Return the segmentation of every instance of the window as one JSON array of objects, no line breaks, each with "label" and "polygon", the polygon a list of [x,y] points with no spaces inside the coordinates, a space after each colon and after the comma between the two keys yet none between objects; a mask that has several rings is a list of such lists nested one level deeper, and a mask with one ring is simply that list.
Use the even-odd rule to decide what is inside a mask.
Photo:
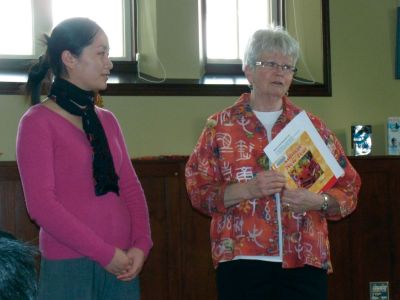
[{"label": "window", "polygon": [[222,69],[226,70],[229,65],[234,67],[236,65],[240,72],[241,62],[247,41],[250,35],[256,30],[260,28],[265,28],[273,24],[282,24],[281,12],[282,12],[281,4],[279,0],[221,0],[217,1],[213,0],[202,0],[206,2],[204,7],[205,13],[204,39],[205,41],[204,54],[206,58],[206,72],[209,73],[217,72]]},{"label": "window", "polygon": [[[131,54],[126,57],[132,61],[113,59],[114,66],[105,95],[130,96],[134,95],[155,96],[236,96],[249,90],[241,69],[240,46],[235,46],[237,56],[231,59],[214,57],[210,52],[210,57],[207,61],[206,16],[206,2],[224,2],[227,6],[233,2],[240,11],[243,0],[197,0],[193,1],[139,0],[98,0],[91,8],[103,7],[109,3],[114,6],[117,1],[122,1],[125,21],[134,19],[134,24],[122,26],[126,30],[137,24],[141,25],[128,35],[125,30],[126,45],[132,47]],[[0,4],[1,23],[0,34],[3,43],[0,47],[0,94],[5,95],[23,94],[23,83],[26,82],[27,70],[33,61],[25,54],[18,54],[19,59],[4,53],[9,53],[2,46],[7,47],[18,42],[37,41],[41,33],[50,31],[52,27],[51,20],[52,13],[51,0],[2,0]],[[323,73],[323,78],[314,84],[296,83],[289,94],[299,96],[331,96],[329,21],[329,0],[270,0],[271,14],[278,19],[275,23],[291,28],[294,21],[291,13],[281,14],[296,3],[296,20],[307,20],[307,27],[299,28],[300,36],[304,32],[311,36],[313,41],[308,47],[313,50],[321,51],[323,59],[317,59],[317,66]],[[161,57],[166,67],[173,68],[172,77],[169,71],[166,82],[154,84],[143,80],[138,76],[137,62],[133,60],[136,50],[135,37],[140,43],[142,70],[147,71],[143,66],[148,65],[150,70],[158,68],[154,55]],[[251,6],[247,13],[252,19],[246,23],[253,23],[258,10],[252,4],[261,0],[251,0],[246,3],[247,7]],[[178,76],[189,63],[192,69],[196,68],[195,76]],[[226,21],[225,7],[219,8],[219,23],[211,30],[216,29]],[[89,0],[81,0],[79,4],[69,4],[78,9]],[[43,27],[37,28],[28,26],[33,21]],[[30,43],[31,51],[36,51],[37,44]],[[107,18],[98,21],[103,28],[101,21],[113,19],[107,13]],[[238,41],[241,33],[237,30],[234,35]],[[52,1],[73,3],[69,0],[54,0]],[[116,47],[111,40],[110,47],[114,51]],[[240,14],[235,21],[240,26]],[[13,16],[9,21],[5,21],[7,15]],[[178,10],[182,11],[170,18]],[[25,48],[19,44],[18,50]],[[204,74],[205,64],[205,77],[196,77]],[[301,10],[297,9],[299,5],[303,6]],[[224,36],[225,30],[219,36]],[[3,29],[10,29],[7,33]],[[313,51],[310,56],[315,57]],[[23,26],[25,21],[28,25]]]},{"label": "window", "polygon": [[18,56],[32,56],[33,51],[32,19],[32,11],[31,0],[21,0],[17,1],[0,1],[0,8],[1,15],[0,22],[0,40],[2,41],[0,45],[0,55],[4,58]]},{"label": "window", "polygon": [[132,42],[132,34],[133,30],[131,14],[132,10],[130,0],[44,0],[40,1],[22,0],[15,0],[13,1],[0,1],[0,10],[3,16],[0,19],[0,36],[2,43],[0,47],[0,58],[7,58],[28,59],[37,58],[43,51],[43,46],[40,41],[43,33],[49,33],[58,23],[67,18],[74,17],[87,17],[92,19],[98,23],[104,30],[108,36],[110,43],[110,56],[115,60],[129,60],[133,57]]}]

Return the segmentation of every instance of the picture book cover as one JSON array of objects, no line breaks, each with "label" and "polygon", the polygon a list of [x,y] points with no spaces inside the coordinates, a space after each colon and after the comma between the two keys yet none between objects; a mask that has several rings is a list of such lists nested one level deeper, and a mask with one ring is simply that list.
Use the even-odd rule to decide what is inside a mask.
[{"label": "picture book cover", "polygon": [[344,172],[324,142],[307,115],[304,111],[299,114],[268,144],[264,150],[271,163],[272,168],[281,172],[286,175],[289,187],[301,187],[317,193],[327,190],[334,185],[338,178],[344,174]]}]

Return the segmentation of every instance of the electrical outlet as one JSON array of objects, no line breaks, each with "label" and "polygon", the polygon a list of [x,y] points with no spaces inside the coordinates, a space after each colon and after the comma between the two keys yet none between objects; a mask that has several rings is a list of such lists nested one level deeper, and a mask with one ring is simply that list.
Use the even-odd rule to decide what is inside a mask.
[{"label": "electrical outlet", "polygon": [[140,57],[140,53],[136,53],[136,61],[139,61]]}]

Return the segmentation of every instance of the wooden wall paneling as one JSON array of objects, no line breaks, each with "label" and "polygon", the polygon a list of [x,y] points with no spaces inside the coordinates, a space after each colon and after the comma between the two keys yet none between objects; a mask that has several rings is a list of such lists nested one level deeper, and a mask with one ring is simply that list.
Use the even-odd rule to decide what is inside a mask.
[{"label": "wooden wall paneling", "polygon": [[12,186],[13,182],[1,180],[0,185],[0,228],[6,231],[11,232],[16,232],[15,213],[15,197],[12,191],[13,191]]},{"label": "wooden wall paneling", "polygon": [[[216,299],[215,272],[211,262],[209,234],[210,219],[192,208],[186,192],[184,180],[184,168],[187,157],[161,158],[143,160],[132,160],[143,186],[148,202],[154,245],[141,275],[142,300],[160,299],[167,300]],[[369,299],[369,281],[390,281],[391,299],[400,299],[400,157],[350,157],[351,162],[360,174],[363,182],[359,198],[359,204],[355,212],[343,220],[328,223],[334,272],[329,278],[329,300]],[[0,162],[0,229],[9,231],[25,241],[37,241],[38,229],[27,215],[16,162]]]},{"label": "wooden wall paneling", "polygon": [[392,297],[391,299],[400,299],[400,178],[399,174],[400,166],[397,162],[393,169],[393,173],[388,187],[390,200],[389,203],[386,204],[391,213],[390,215],[391,217],[389,222],[390,226],[389,231],[391,235],[390,237],[391,243],[390,254],[391,258],[390,262],[391,268],[391,276],[392,280],[390,290]]},{"label": "wooden wall paneling", "polygon": [[[350,299],[369,299],[369,283],[373,281],[389,281],[392,287],[395,280],[392,274],[393,265],[392,256],[394,245],[393,235],[394,231],[391,231],[393,217],[396,213],[392,208],[393,198],[391,195],[399,192],[400,178],[398,171],[400,166],[400,160],[391,158],[370,157],[372,158],[354,158],[352,162],[354,166],[360,174],[363,182],[359,197],[359,202],[356,211],[350,216],[351,222],[349,241],[351,245],[348,260],[351,261],[352,269],[347,278],[352,281],[353,289],[353,295]],[[398,299],[393,297],[393,292],[391,288],[391,299]],[[400,249],[396,248],[397,257]]]},{"label": "wooden wall paneling", "polygon": [[38,228],[30,219],[26,210],[23,192],[17,167],[15,162],[1,162],[0,181],[0,229],[13,233],[17,238],[25,240],[37,245]]},{"label": "wooden wall paneling", "polygon": [[[211,260],[209,234],[210,218],[202,215],[191,207],[184,182],[184,172],[186,157],[171,159],[163,159],[157,162],[144,160],[134,160],[133,163],[144,188],[148,202],[151,219],[152,234],[154,245],[141,276],[142,299],[180,299],[184,300],[207,299],[216,299],[215,273]],[[160,268],[162,276],[153,276]]]},{"label": "wooden wall paneling", "polygon": [[15,196],[12,192],[13,189],[11,187],[16,180],[17,180],[15,172],[15,164],[14,166],[9,163],[3,163],[0,174],[0,229],[8,231],[14,233],[16,225],[15,222]]},{"label": "wooden wall paneling", "polygon": [[180,236],[182,225],[180,207],[180,188],[179,175],[175,171],[173,177],[167,178],[165,189],[166,201],[168,203],[167,210],[168,208],[167,216],[168,224],[164,231],[168,232],[169,237],[167,249],[164,249],[169,252],[168,257],[168,262],[169,276],[168,281],[169,285],[172,289],[168,299],[182,299],[181,295],[184,282],[184,274],[182,274],[182,241]]},{"label": "wooden wall paneling", "polygon": [[352,270],[351,274],[354,287],[359,287],[358,291],[354,291],[353,300],[356,295],[362,299],[368,299],[369,295],[369,282],[374,281],[388,281],[392,278],[388,277],[390,273],[390,241],[388,215],[388,206],[384,204],[388,198],[387,186],[382,185],[379,179],[388,176],[379,172],[363,173],[364,180],[368,181],[369,184],[364,186],[360,194],[360,199],[357,209],[351,217],[351,232],[349,241],[351,244],[350,258],[357,258],[356,262],[352,264]]},{"label": "wooden wall paneling", "polygon": [[[217,294],[216,290],[215,271],[212,263],[211,252],[211,247],[209,235],[211,218],[200,213],[192,207],[184,184],[181,184],[181,211],[183,224],[181,237],[183,250],[182,265],[182,273],[184,277],[185,284],[183,286],[182,300],[192,300],[215,299]],[[185,160],[181,165],[181,182],[184,183],[184,164]]]},{"label": "wooden wall paneling", "polygon": [[[389,232],[393,235],[390,238],[391,244],[390,251],[392,270],[391,274],[392,280],[390,288],[392,299],[396,300],[400,300],[400,174],[395,175],[397,176],[392,176],[389,186],[390,196],[391,199],[390,204],[388,207],[391,212],[390,228]],[[400,170],[400,166],[398,166],[394,169]]]},{"label": "wooden wall paneling", "polygon": [[180,221],[180,188],[179,165],[174,161],[163,160],[159,161],[149,160],[138,160],[133,163],[146,195],[149,210],[152,235],[154,246],[150,253],[141,275],[141,280],[142,300],[163,299],[167,300],[171,299],[182,299],[181,295],[183,280],[182,275],[180,271],[181,261]]},{"label": "wooden wall paneling", "polygon": [[[141,277],[141,289],[143,299],[150,299],[152,293],[157,293],[159,297],[163,298],[164,296],[161,292],[169,293],[169,285],[168,280],[169,276],[168,269],[168,265],[160,262],[168,262],[168,234],[165,233],[165,228],[167,228],[167,221],[165,204],[163,201],[163,192],[164,182],[163,178],[154,179],[146,178],[141,178],[142,185],[145,191],[148,202],[149,212],[152,217],[151,222],[151,227],[153,238],[157,236],[157,243],[155,243],[153,248],[144,267]],[[158,199],[158,201],[151,201],[154,199]],[[168,300],[170,298],[166,297],[164,298]]]},{"label": "wooden wall paneling", "polygon": [[349,262],[348,254],[351,249],[349,241],[350,235],[350,219],[348,218],[343,220],[331,222],[328,223],[330,247],[331,253],[331,259],[333,266],[333,274],[328,275],[328,300],[334,300],[339,299],[344,300],[348,298],[352,290],[352,281],[343,279],[348,279],[352,271],[352,266]]}]

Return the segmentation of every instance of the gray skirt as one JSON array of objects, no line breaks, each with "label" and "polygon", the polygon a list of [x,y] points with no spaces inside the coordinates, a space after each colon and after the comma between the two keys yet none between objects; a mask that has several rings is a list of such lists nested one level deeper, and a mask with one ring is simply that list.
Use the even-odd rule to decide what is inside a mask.
[{"label": "gray skirt", "polygon": [[51,300],[55,299],[60,300],[140,300],[140,294],[139,277],[127,282],[118,280],[115,276],[107,271],[97,263],[86,258],[59,260],[49,260],[42,257],[39,281],[39,287],[38,300]]}]

